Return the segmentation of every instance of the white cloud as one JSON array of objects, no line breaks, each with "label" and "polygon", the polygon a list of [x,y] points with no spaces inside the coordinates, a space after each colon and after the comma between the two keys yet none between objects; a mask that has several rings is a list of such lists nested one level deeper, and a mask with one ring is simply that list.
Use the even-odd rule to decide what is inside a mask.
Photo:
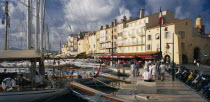
[{"label": "white cloud", "polygon": [[[123,15],[125,15],[129,17],[131,15],[128,9],[124,7],[124,5],[121,0],[83,0],[77,1],[79,0],[73,0],[69,1],[67,0],[64,5],[65,10],[64,11],[65,15],[66,13],[65,18],[67,19],[67,23],[71,24],[74,28],[73,31],[76,32],[83,30],[98,30],[101,25],[111,24],[112,20],[113,22],[115,18],[116,19],[120,20]],[[78,22],[75,22],[75,18],[76,20]],[[78,23],[79,22],[81,23]]]},{"label": "white cloud", "polygon": [[[160,5],[164,11],[168,9],[174,12],[177,18],[184,18],[188,17],[194,20],[197,16],[201,15],[205,15],[204,24],[208,19],[209,15],[209,11],[205,11],[203,14],[203,6],[207,0],[145,0],[143,4],[135,4],[140,2],[138,0],[126,2],[122,0],[46,0],[52,3],[47,5],[48,7],[47,12],[49,17],[50,18],[46,17],[46,23],[49,27],[51,43],[56,47],[54,49],[58,50],[60,45],[60,38],[63,44],[67,40],[67,36],[71,33],[69,26],[70,25],[72,30],[74,33],[82,31],[88,31],[99,30],[100,26],[104,26],[107,24],[111,25],[111,22],[116,18],[119,22],[125,14],[128,18],[133,15],[139,15],[139,9],[143,7],[145,8],[145,15],[147,15],[158,12],[159,12]],[[9,3],[9,7],[11,19],[11,37],[19,39],[26,39],[27,19],[27,7],[17,1],[23,2],[27,5],[27,0],[11,0],[16,3]],[[0,25],[0,31],[4,33],[4,25]],[[2,2],[0,5],[0,9],[4,9]],[[61,5],[57,4],[51,2],[57,2],[57,3],[61,2]],[[32,11],[35,16],[34,8]],[[33,16],[33,25],[35,22]],[[55,8],[50,11],[49,9]],[[34,5],[34,0],[32,0],[32,1]],[[209,28],[209,25],[205,26]],[[10,43],[15,43],[14,41]],[[2,42],[0,45],[2,47]],[[34,34],[34,29],[33,32]],[[16,46],[18,45],[13,45]]]}]

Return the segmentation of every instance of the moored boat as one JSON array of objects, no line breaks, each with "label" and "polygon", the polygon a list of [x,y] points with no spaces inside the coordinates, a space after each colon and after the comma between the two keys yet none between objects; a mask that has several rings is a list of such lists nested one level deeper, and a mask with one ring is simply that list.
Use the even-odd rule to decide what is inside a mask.
[{"label": "moored boat", "polygon": [[67,88],[61,88],[63,89],[58,89],[42,90],[26,91],[9,92],[0,92],[0,102],[35,102],[44,100],[48,100],[50,98],[54,98],[68,93],[69,91],[69,89]]}]

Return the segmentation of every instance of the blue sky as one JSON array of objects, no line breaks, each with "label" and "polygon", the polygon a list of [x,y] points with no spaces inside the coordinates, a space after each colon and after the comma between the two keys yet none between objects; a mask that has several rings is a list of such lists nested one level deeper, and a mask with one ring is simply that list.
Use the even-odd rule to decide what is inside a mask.
[{"label": "blue sky", "polygon": [[[63,44],[67,41],[67,37],[70,33],[74,32],[87,31],[91,31],[98,30],[101,25],[111,24],[111,23],[115,18],[119,21],[124,14],[128,17],[132,16],[134,18],[138,17],[140,8],[145,8],[145,15],[153,14],[154,13],[159,12],[160,5],[162,8],[162,10],[170,10],[174,12],[177,18],[181,19],[184,18],[188,18],[194,21],[196,17],[200,16],[204,19],[204,23],[206,27],[206,32],[210,33],[209,27],[210,29],[210,9],[209,4],[210,6],[210,0],[47,0],[45,22],[49,29],[51,42],[53,50],[59,50],[60,40]],[[9,40],[9,46],[19,48],[26,49],[26,29],[27,25],[26,20],[27,16],[27,7],[19,2],[22,2],[27,4],[27,0],[9,0],[9,8],[11,19],[11,24]],[[0,24],[0,50],[3,50],[5,31],[5,25]],[[2,19],[4,7],[4,0],[0,0],[0,20]],[[34,9],[32,9],[33,14],[35,15]],[[35,22],[33,16],[33,24]],[[71,26],[71,29],[68,27]],[[36,0],[32,0],[33,2]],[[33,34],[34,36],[34,29]]]}]

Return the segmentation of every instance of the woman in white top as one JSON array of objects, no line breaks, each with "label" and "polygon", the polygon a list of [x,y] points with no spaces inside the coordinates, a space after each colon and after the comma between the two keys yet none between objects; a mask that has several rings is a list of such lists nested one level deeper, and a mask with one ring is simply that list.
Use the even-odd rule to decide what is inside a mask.
[{"label": "woman in white top", "polygon": [[160,68],[161,80],[162,82],[165,78],[165,74],[166,66],[164,63],[161,63]]},{"label": "woman in white top", "polygon": [[156,79],[157,72],[156,69],[156,65],[153,63],[151,71],[152,76],[155,81]]}]

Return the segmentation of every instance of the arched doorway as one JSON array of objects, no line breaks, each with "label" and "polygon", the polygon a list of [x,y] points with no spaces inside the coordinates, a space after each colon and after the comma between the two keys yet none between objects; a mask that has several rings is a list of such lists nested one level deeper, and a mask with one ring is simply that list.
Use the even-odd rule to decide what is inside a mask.
[{"label": "arched doorway", "polygon": [[194,59],[200,59],[200,50],[197,46],[195,49],[194,47]]},{"label": "arched doorway", "polygon": [[170,59],[171,60],[169,55],[165,55],[164,60],[164,61],[166,64],[170,63]]},{"label": "arched doorway", "polygon": [[183,64],[187,64],[188,62],[188,58],[186,54],[183,54],[182,57],[182,62]]}]

